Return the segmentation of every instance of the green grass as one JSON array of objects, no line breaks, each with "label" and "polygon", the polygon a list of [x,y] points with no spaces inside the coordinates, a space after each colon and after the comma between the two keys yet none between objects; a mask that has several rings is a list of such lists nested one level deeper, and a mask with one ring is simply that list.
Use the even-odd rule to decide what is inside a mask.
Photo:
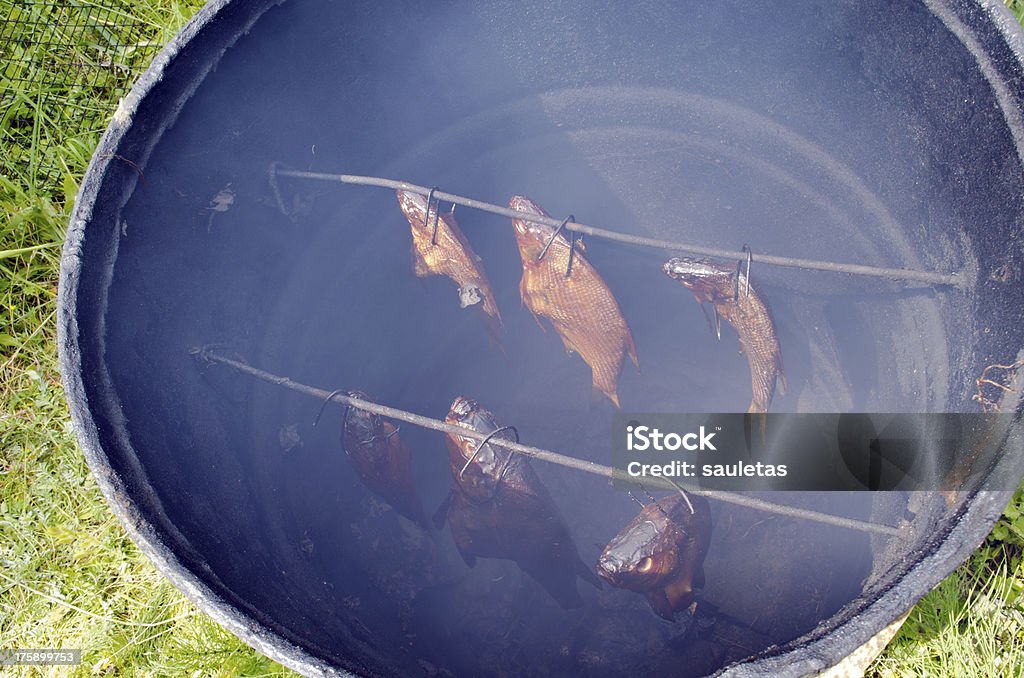
[{"label": "green grass", "polygon": [[[126,85],[152,55],[201,5],[199,1],[147,0],[136,4],[103,2],[117,10],[80,35],[62,27],[74,10],[0,0],[0,13],[36,18],[35,28],[0,42],[4,70],[0,88],[0,266],[0,584],[0,648],[48,647],[83,648],[85,658],[76,675],[285,675],[291,673],[250,649],[204,615],[167,583],[125,534],[103,500],[75,442],[64,403],[56,358],[55,305],[60,248],[73,198],[93,148]],[[1021,554],[1024,550],[1024,497],[1020,492],[979,552],[915,607],[901,633],[869,670],[870,676],[1019,675],[1024,659]],[[85,84],[63,76],[87,63],[114,64]],[[34,44],[43,38],[68,42],[63,51],[43,50]],[[23,668],[24,675],[64,675],[63,671]],[[1013,0],[1008,3],[1020,18],[1024,4]]]},{"label": "green grass", "polygon": [[[74,675],[293,675],[219,627],[170,585],[132,543],[106,505],[74,439],[62,394],[56,352],[55,306],[61,242],[79,180],[118,99],[156,51],[201,6],[201,2],[152,1],[133,6],[104,1],[115,12],[102,14],[87,1],[74,8],[0,0],[0,12],[9,18],[33,20],[9,40],[0,40],[4,78],[0,88],[0,207],[0,421],[0,648],[82,648],[83,662]],[[70,669],[8,668],[14,675],[64,675]],[[75,29],[68,24],[83,17],[94,19],[91,30]],[[38,41],[60,42],[60,49],[38,47]],[[87,68],[98,63],[113,64],[106,68]]]},{"label": "green grass", "polygon": [[914,608],[898,635],[871,667],[868,675],[890,678],[909,676],[1024,676],[1024,580],[1021,576],[1019,549],[991,541],[945,580]]},{"label": "green grass", "polygon": [[1024,1],[1020,0],[1004,0],[1005,4],[1015,16],[1020,23],[1024,24]]}]

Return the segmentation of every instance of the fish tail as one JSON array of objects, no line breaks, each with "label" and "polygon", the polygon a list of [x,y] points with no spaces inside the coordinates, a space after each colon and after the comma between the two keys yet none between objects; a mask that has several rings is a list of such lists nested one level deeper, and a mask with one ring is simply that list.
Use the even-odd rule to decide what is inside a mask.
[{"label": "fish tail", "polygon": [[500,317],[489,313],[484,315],[484,322],[487,330],[488,338],[488,347],[492,349],[496,348],[504,354],[506,353],[505,349],[501,340],[501,336],[503,327]]},{"label": "fish tail", "polygon": [[758,421],[762,444],[764,444],[766,440],[766,430],[767,416],[766,409],[759,406],[756,401],[752,401],[746,413],[755,415]]},{"label": "fish tail", "polygon": [[399,505],[394,506],[399,513],[418,525],[424,530],[429,532],[431,529],[431,523],[428,519],[422,502],[410,476],[404,485],[400,498],[398,498]]},{"label": "fish tail", "polygon": [[612,402],[616,409],[621,409],[619,399],[615,390],[607,391],[596,385],[592,388],[592,402],[595,403],[599,402],[606,398]]},{"label": "fish tail", "polygon": [[493,332],[488,332],[488,349],[495,349],[501,352],[504,355],[508,355],[503,344],[499,337]]},{"label": "fish tail", "polygon": [[578,576],[599,590],[603,590],[603,584],[601,580],[593,570],[584,563],[577,553],[576,558],[576,569]]},{"label": "fish tail", "polygon": [[414,490],[405,503],[407,506],[396,507],[399,513],[403,515],[426,531],[431,531],[431,523],[427,518],[422,503]]},{"label": "fish tail", "polygon": [[439,529],[443,528],[448,516],[449,509],[454,498],[454,490],[450,490],[436,511],[433,517],[433,523],[436,528]]},{"label": "fish tail", "polygon": [[485,297],[484,310],[492,317],[499,327],[501,327],[503,323],[502,317],[497,305],[496,301],[490,294]]}]

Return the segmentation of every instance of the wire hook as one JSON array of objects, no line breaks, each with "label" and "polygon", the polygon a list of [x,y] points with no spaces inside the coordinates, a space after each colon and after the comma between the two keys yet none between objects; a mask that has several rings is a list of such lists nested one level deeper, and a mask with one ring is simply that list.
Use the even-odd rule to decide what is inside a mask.
[{"label": "wire hook", "polygon": [[570,249],[566,273],[566,279],[570,278],[571,274],[575,250],[576,250],[577,236],[576,232],[571,231],[570,245]]},{"label": "wire hook", "polygon": [[650,493],[645,486],[641,485],[641,488],[649,501],[657,507],[659,511],[670,523],[675,523],[664,509]]},{"label": "wire hook", "polygon": [[669,480],[673,486],[677,489],[689,508],[691,515],[695,513],[695,510],[691,502],[687,493],[683,490],[684,489],[669,477]]},{"label": "wire hook", "polygon": [[536,260],[538,263],[544,258],[552,244],[559,234],[565,227],[567,223],[571,221],[575,223],[574,215],[571,214],[561,222],[542,249]]},{"label": "wire hook", "polygon": [[[435,186],[430,188],[427,197],[427,201],[424,222],[424,228],[429,227],[430,207],[435,193],[438,187]],[[434,223],[432,232],[431,245],[432,246],[436,245],[436,240],[439,224],[439,203],[434,213]]]},{"label": "wire hook", "polygon": [[[752,258],[752,251],[749,245],[744,243],[740,251],[746,253],[746,270],[743,276],[744,284],[744,297],[749,296],[750,274],[750,270]],[[736,298],[739,299],[739,280],[743,262],[740,260],[737,265],[737,269]]]},{"label": "wire hook", "polygon": [[[488,434],[484,439],[480,441],[466,463],[460,471],[459,478],[461,480],[465,472],[478,455],[484,446],[496,435],[502,432],[510,430],[514,433],[517,444],[519,441],[519,435],[517,429],[513,426],[505,426],[496,429]],[[498,478],[498,483],[500,481],[514,452],[510,452],[506,461]]]},{"label": "wire hook", "polygon": [[[329,394],[323,401],[321,406],[313,422],[313,426],[316,427],[319,422],[328,403],[337,395],[345,393],[345,389],[336,389]],[[345,408],[349,407],[347,404]]]}]

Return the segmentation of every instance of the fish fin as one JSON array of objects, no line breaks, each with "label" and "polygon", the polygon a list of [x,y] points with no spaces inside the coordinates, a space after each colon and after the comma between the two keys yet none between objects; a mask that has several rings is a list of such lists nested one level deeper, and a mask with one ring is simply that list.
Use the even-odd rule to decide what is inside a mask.
[{"label": "fish fin", "polygon": [[477,562],[477,557],[471,552],[467,549],[468,550],[464,550],[460,545],[456,544],[458,552],[467,566],[474,569]]},{"label": "fish fin", "polygon": [[714,322],[714,326],[716,337],[720,342],[721,339],[721,319],[720,315],[718,311],[717,305],[713,305]]},{"label": "fish fin", "polygon": [[520,281],[520,294],[523,307],[524,306],[528,309],[535,321],[545,334],[547,333],[547,329],[541,322],[541,317],[535,312],[533,308],[528,302],[530,298],[530,294],[526,284],[525,270],[524,274]]},{"label": "fish fin", "polygon": [[450,490],[436,511],[433,516],[433,524],[438,530],[444,527],[454,496],[454,490]]},{"label": "fish fin", "polygon": [[581,558],[577,554],[576,563],[576,570],[578,576],[599,590],[603,590],[603,584],[601,580],[594,571],[583,562]]},{"label": "fish fin", "polygon": [[652,608],[657,615],[671,622],[675,621],[674,616],[674,611],[665,591],[659,590],[648,592],[646,596]]},{"label": "fish fin", "polygon": [[502,317],[495,298],[488,284],[488,289],[484,292],[485,296],[484,303],[482,307],[484,311],[497,325],[499,329],[502,327],[503,323]]},{"label": "fish fin", "polygon": [[[427,519],[422,502],[410,477],[403,487],[401,493],[393,493],[394,497],[385,497],[398,513],[428,532],[432,529],[431,522]],[[397,434],[398,428],[386,421],[384,427],[394,432],[388,442],[393,441],[391,447],[397,444],[404,449],[404,445],[399,440]]]},{"label": "fish fin", "polygon": [[694,584],[692,578],[680,577],[664,588],[663,591],[668,602],[669,608],[672,610],[673,618],[676,611],[683,611],[690,607],[694,600]]},{"label": "fish fin", "polygon": [[[495,301],[493,297],[487,296],[481,307],[483,314],[482,318],[488,335],[488,347],[491,348],[497,347],[502,353],[506,353],[501,340],[501,336],[503,332],[503,323]],[[493,313],[489,310],[489,306],[493,309]]]},{"label": "fish fin", "polygon": [[627,355],[628,354],[637,370],[640,371],[635,342],[627,325],[626,344]]},{"label": "fish fin", "polygon": [[426,261],[420,253],[415,242],[411,246],[410,255],[411,253],[412,267],[415,277],[426,277],[432,274]]},{"label": "fish fin", "polygon": [[786,395],[788,388],[788,383],[786,378],[780,367],[780,369],[777,375],[777,389],[780,395]]},{"label": "fish fin", "polygon": [[[695,297],[699,306],[701,309],[708,324],[709,328],[712,332],[715,332],[715,325],[707,309],[707,306],[700,299]],[[717,319],[717,311],[715,311],[715,316]],[[720,339],[720,333],[719,336]]]},{"label": "fish fin", "polygon": [[745,442],[749,460],[752,456],[753,447],[752,442],[751,417],[746,415],[743,419],[743,428],[744,442]]},{"label": "fish fin", "polygon": [[402,516],[426,531],[431,531],[431,522],[426,518],[424,510],[418,496],[414,495],[404,498],[395,498],[393,502],[391,498],[385,497],[398,514]]},{"label": "fish fin", "polygon": [[571,340],[566,336],[563,333],[559,332],[559,336],[562,342],[567,354],[571,356],[572,354],[580,355],[581,359],[583,354],[581,352]]},{"label": "fish fin", "polygon": [[541,316],[535,313],[531,310],[531,314],[534,319],[540,328],[546,335],[547,329],[541,321]]},{"label": "fish fin", "polygon": [[467,566],[471,568],[475,567],[477,560],[475,555],[467,550],[463,550],[462,547],[456,544],[457,549],[460,555]]},{"label": "fish fin", "polygon": [[488,349],[497,349],[503,354],[508,355],[499,336],[499,332],[492,327],[492,323],[487,323],[488,335]]}]

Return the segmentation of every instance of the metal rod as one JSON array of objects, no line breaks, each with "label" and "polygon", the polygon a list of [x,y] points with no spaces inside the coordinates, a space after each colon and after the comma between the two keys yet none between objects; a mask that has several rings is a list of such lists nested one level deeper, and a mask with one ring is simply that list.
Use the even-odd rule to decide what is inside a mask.
[{"label": "metal rod", "polygon": [[[781,266],[920,282],[939,285],[966,286],[968,281],[956,273],[939,273],[900,268],[889,268],[786,257],[759,253],[754,259],[762,263]],[[747,258],[747,252],[707,247],[626,234],[578,223],[572,223],[565,226],[567,230],[624,243],[727,259]],[[388,188],[427,195],[432,189],[407,182],[367,176],[278,169],[275,173],[279,176]],[[518,211],[450,193],[434,191],[435,198],[499,215],[558,227],[561,222],[556,219]]]},{"label": "metal rod", "polygon": [[[219,354],[212,347],[192,348],[191,353],[208,362],[221,364],[269,383],[322,400],[328,397],[345,405],[433,430],[482,441],[537,459],[603,477],[629,482],[635,481],[621,470],[538,448],[494,437],[488,440],[488,434],[402,410],[370,402],[296,382],[287,377],[276,375]],[[687,489],[692,493],[720,501],[770,513],[866,532],[892,536],[901,532],[895,527],[836,516],[811,510],[777,504],[736,493],[715,490]],[[678,490],[678,486],[669,480],[660,478],[649,478],[645,482],[666,490]]]}]

